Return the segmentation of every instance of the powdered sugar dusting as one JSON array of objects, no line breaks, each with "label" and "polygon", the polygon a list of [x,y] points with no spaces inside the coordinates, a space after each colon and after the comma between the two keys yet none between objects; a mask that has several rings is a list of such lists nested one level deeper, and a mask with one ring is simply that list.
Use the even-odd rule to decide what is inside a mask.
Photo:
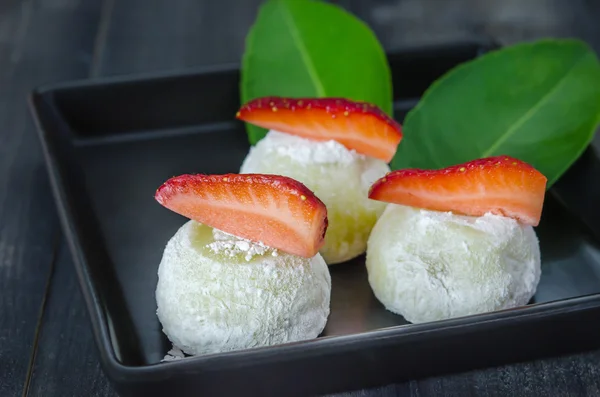
[{"label": "powdered sugar dusting", "polygon": [[172,349],[170,349],[161,361],[164,362],[174,361],[179,360],[185,358],[185,355],[183,351],[174,345],[172,345]]},{"label": "powdered sugar dusting", "polygon": [[267,135],[264,144],[264,149],[268,152],[275,151],[280,155],[288,157],[302,164],[330,164],[334,163],[349,164],[365,157],[354,150],[350,150],[335,140],[323,141],[317,141],[279,132],[274,130],[270,130]]},{"label": "powdered sugar dusting", "polygon": [[[213,256],[206,248],[198,250],[196,234],[197,223],[190,220],[182,226],[168,242],[159,266],[156,292],[157,314],[165,333],[173,344],[186,355],[207,354],[280,344],[315,338],[323,331],[329,314],[331,279],[327,265],[319,253],[310,259],[281,252],[277,257],[266,255],[248,262]],[[171,349],[166,360],[178,359],[182,357],[176,349]]]},{"label": "powdered sugar dusting", "polygon": [[249,262],[254,256],[261,256],[270,251],[272,256],[278,256],[278,253],[276,249],[269,247],[260,242],[254,242],[250,240],[244,239],[217,229],[213,229],[213,237],[215,241],[207,245],[213,253],[223,254],[230,257],[236,256],[240,254],[245,254],[244,259]]},{"label": "powdered sugar dusting", "polygon": [[388,310],[402,315],[410,322],[417,323],[439,320],[509,308],[525,305],[535,293],[541,275],[539,243],[533,227],[521,224],[513,219],[489,213],[479,217],[473,217],[390,204],[375,225],[369,238],[366,262],[371,288],[378,299]]}]

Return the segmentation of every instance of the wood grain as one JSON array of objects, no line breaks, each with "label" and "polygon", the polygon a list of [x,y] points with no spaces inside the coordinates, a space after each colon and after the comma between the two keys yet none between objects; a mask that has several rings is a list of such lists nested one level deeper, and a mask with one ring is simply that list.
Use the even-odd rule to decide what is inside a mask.
[{"label": "wood grain", "polygon": [[516,395],[525,397],[544,396],[596,396],[600,394],[600,369],[598,365],[600,358],[600,352],[589,352],[589,353],[505,366],[467,373],[416,382],[419,395],[436,396],[443,396],[466,395],[490,397]]},{"label": "wood grain", "polygon": [[[96,32],[88,26],[87,14],[93,13],[93,2],[82,4],[64,1],[11,1],[0,1],[0,292],[0,396],[20,395],[26,380],[32,348],[35,344],[36,328],[54,253],[56,239],[59,228],[39,145],[27,106],[26,98],[33,87],[43,83],[86,75],[89,61],[90,40],[86,40]],[[74,27],[78,33],[73,35]]]},{"label": "wood grain", "polygon": [[[260,0],[180,1],[158,0],[42,0],[36,1],[2,0],[0,6],[0,175],[0,313],[0,396],[18,395],[25,379],[29,352],[35,341],[35,328],[53,255],[53,239],[57,225],[38,147],[23,104],[14,99],[24,95],[32,86],[44,81],[175,69],[238,61],[242,54],[245,35],[253,20]],[[67,251],[61,244],[50,282],[28,393],[32,396],[115,396],[100,367],[87,316]],[[365,391],[346,393],[336,396],[493,396],[600,395],[600,351],[586,354],[427,379]],[[545,1],[537,2],[539,7],[525,7],[519,23],[527,24],[527,18],[548,18],[552,26],[538,25],[538,30],[482,21],[472,9],[475,0],[459,2],[458,6],[437,7],[435,1],[398,0],[338,1],[372,25],[388,49],[430,41],[495,32],[508,36],[518,34],[525,38],[548,31],[568,29],[585,38],[593,37],[590,28],[575,27],[572,20],[556,22],[556,13]],[[594,3],[575,0],[580,7]]]},{"label": "wood grain", "polygon": [[98,396],[108,397],[117,396],[102,370],[93,338],[86,307],[81,295],[70,254],[64,240],[60,245],[47,299],[46,310],[43,316],[43,326],[40,333],[36,357],[28,392],[29,396],[59,396],[63,397]]},{"label": "wood grain", "polygon": [[600,2],[585,0],[575,0],[567,2],[552,0],[539,0],[524,2],[520,0],[504,0],[500,1],[458,0],[443,2],[432,0],[373,0],[369,1],[357,0],[346,0],[341,3],[371,26],[383,44],[387,48],[421,45],[465,39],[478,39],[485,35],[493,38],[499,42],[506,45],[542,37],[575,37],[585,40],[597,50],[600,49],[600,27],[597,23]]},{"label": "wood grain", "polygon": [[600,352],[590,352],[582,354],[504,366],[448,376],[413,381],[398,385],[392,385],[373,390],[355,392],[337,395],[335,397],[407,396],[416,397],[463,397],[467,396],[480,397],[494,397],[515,396],[524,397],[557,396],[571,397],[580,396],[600,396]]},{"label": "wood grain", "polygon": [[95,69],[98,76],[181,69],[198,66],[238,62],[242,53],[246,34],[254,19],[261,0],[246,0],[198,1],[188,0],[175,2],[164,0],[129,0],[116,2],[112,8],[110,24],[107,30],[103,53],[98,58],[98,64]]},{"label": "wood grain", "polygon": [[[177,69],[204,65],[237,61],[241,55],[245,32],[252,22],[259,1],[228,1],[241,12],[229,15],[217,25],[211,21],[215,14],[224,13],[224,4],[218,5],[214,2],[181,1],[177,2],[132,0],[126,1],[105,0],[102,5],[89,14],[94,20],[89,22],[96,28],[93,44],[85,51],[91,55],[87,72],[91,78],[102,76]],[[72,266],[70,258],[63,246],[56,264],[44,315],[28,394],[34,396],[109,396],[116,395],[100,367],[97,353],[86,312]],[[76,24],[71,29],[78,29]]]}]

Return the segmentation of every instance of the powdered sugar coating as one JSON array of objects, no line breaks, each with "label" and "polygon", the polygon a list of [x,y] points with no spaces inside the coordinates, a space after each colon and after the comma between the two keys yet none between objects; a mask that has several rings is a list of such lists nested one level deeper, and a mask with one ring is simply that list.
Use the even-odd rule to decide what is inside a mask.
[{"label": "powdered sugar coating", "polygon": [[521,224],[510,218],[489,214],[479,217],[460,216],[451,213],[424,210],[394,204],[390,204],[375,226],[369,239],[366,260],[369,282],[376,296],[388,310],[404,316],[410,322],[419,323],[499,310],[525,305],[535,293],[541,275],[539,243],[533,227]]},{"label": "powdered sugar coating", "polygon": [[251,148],[240,169],[240,173],[262,173],[288,176],[306,185],[327,207],[329,224],[325,239],[325,243],[320,252],[329,265],[346,261],[364,253],[369,234],[378,217],[384,210],[386,203],[368,199],[368,191],[372,183],[390,171],[389,166],[384,161],[357,153],[332,140],[328,141],[316,141],[271,130],[264,138]]},{"label": "powdered sugar coating", "polygon": [[175,347],[190,355],[223,352],[284,343],[315,338],[323,331],[329,312],[331,280],[327,266],[319,254],[311,258],[305,258],[281,252],[276,257],[269,253],[255,255],[249,260],[236,256],[231,257],[223,252],[215,253],[207,245],[215,241],[197,238],[198,228],[208,228],[193,221],[187,221],[167,243],[158,271],[159,280],[156,288],[157,314],[164,331]]},{"label": "powdered sugar coating", "polygon": [[206,246],[211,249],[211,251],[217,254],[223,254],[230,257],[234,257],[242,252],[246,261],[250,261],[254,256],[263,255],[268,252],[273,256],[278,256],[278,250],[267,246],[260,242],[256,242],[238,237],[222,231],[213,228],[212,233],[215,241]]},{"label": "powdered sugar coating", "polygon": [[180,360],[185,358],[185,355],[182,350],[177,347],[173,345],[172,346],[172,347],[167,353],[161,361],[163,362],[174,361]]},{"label": "powdered sugar coating", "polygon": [[287,157],[303,165],[312,164],[350,164],[357,161],[364,160],[365,156],[347,148],[334,140],[322,141],[316,141],[301,137],[272,130],[270,130],[264,140],[262,147],[263,151],[270,152],[274,151],[279,155]]}]

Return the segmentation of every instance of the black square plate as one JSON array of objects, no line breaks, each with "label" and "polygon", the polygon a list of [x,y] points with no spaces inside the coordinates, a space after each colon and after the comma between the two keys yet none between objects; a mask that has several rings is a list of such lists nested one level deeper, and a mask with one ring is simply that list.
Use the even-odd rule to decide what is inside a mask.
[{"label": "black square plate", "polygon": [[[157,269],[165,244],[183,222],[183,218],[163,208],[152,199],[155,189],[170,176],[191,172],[214,173],[237,172],[249,148],[243,125],[233,117],[239,106],[239,71],[236,65],[186,73],[116,78],[59,84],[38,89],[30,97],[65,234],[68,239],[105,371],[121,393],[141,395],[295,395],[318,394],[369,387],[419,377],[592,348],[600,345],[600,185],[600,168],[597,155],[591,147],[547,195],[543,218],[538,228],[543,260],[542,277],[534,302],[525,307],[414,326],[384,309],[374,297],[367,282],[363,257],[331,268],[333,286],[330,318],[323,335],[315,340],[223,354],[208,355],[161,363],[170,346],[157,320],[154,293],[157,280]],[[400,121],[434,80],[449,69],[492,48],[483,43],[463,43],[388,54],[394,80],[404,82],[394,88],[396,119]]]}]

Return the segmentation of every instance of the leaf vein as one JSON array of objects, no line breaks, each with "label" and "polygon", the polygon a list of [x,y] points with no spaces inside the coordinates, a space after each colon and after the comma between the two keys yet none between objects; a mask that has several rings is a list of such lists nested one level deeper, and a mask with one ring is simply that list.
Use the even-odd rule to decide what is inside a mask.
[{"label": "leaf vein", "polygon": [[582,54],[582,56],[577,59],[564,75],[556,83],[549,91],[538,100],[536,104],[532,107],[524,114],[503,134],[492,144],[488,150],[483,153],[482,158],[488,157],[494,154],[494,152],[512,136],[516,133],[517,130],[521,127],[535,115],[550,98],[554,95],[567,79],[572,71],[584,60],[586,54]]},{"label": "leaf vein", "polygon": [[287,8],[285,4],[281,3],[283,17],[290,27],[291,36],[299,51],[302,59],[305,65],[317,92],[317,96],[322,97],[326,96],[326,93],[322,83],[316,70],[313,62],[300,36],[298,28],[295,23],[292,16]]}]

